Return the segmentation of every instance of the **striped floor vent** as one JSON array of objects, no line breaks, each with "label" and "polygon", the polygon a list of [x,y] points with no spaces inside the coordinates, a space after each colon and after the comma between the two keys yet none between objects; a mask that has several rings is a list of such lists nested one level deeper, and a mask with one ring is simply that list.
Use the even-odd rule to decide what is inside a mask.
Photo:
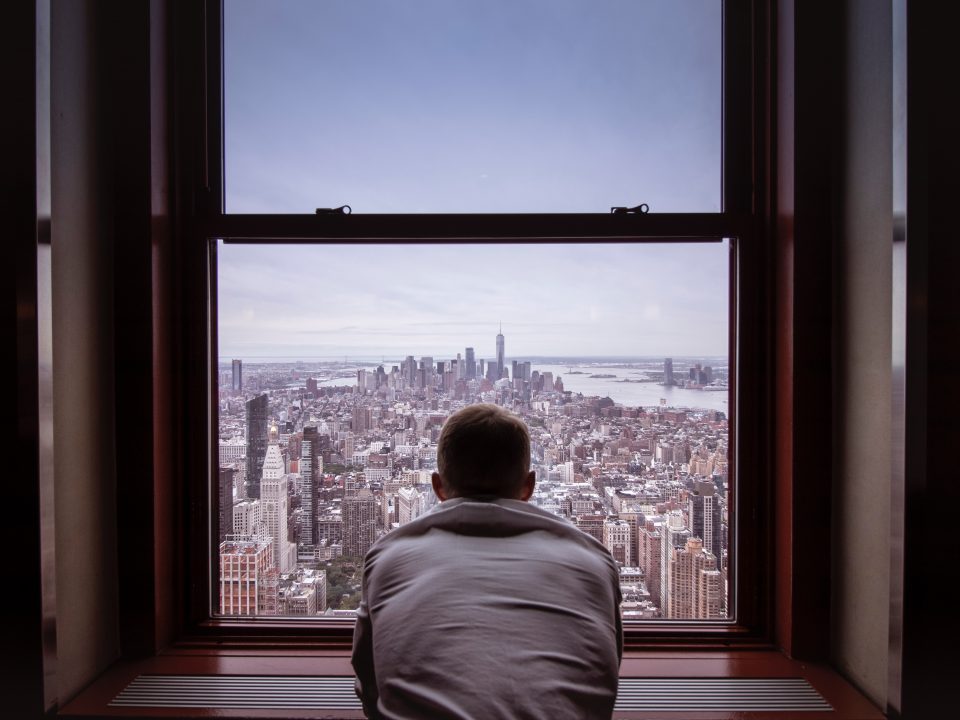
[{"label": "striped floor vent", "polygon": [[[341,676],[253,676],[139,675],[111,701],[110,706],[127,707],[250,709],[361,709],[353,690],[353,678]],[[616,711],[753,711],[760,712],[783,711],[831,711],[832,707],[804,678],[624,678],[620,682]]]},{"label": "striped floor vent", "polygon": [[110,706],[141,707],[168,707],[238,709],[242,708],[273,709],[293,708],[304,709],[361,709],[361,704],[355,694],[353,677],[337,676],[290,676],[218,675],[214,676],[186,675],[139,675],[111,701]]},{"label": "striped floor vent", "polygon": [[625,678],[620,681],[615,709],[622,711],[793,711],[832,711],[831,706],[804,678]]}]

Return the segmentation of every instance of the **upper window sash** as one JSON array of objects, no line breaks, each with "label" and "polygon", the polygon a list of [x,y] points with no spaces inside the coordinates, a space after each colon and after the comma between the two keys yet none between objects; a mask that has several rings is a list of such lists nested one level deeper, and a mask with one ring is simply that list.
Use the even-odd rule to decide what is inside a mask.
[{"label": "upper window sash", "polygon": [[656,212],[719,212],[722,204],[723,3],[719,0],[565,0],[495,0],[467,3],[326,0],[323,4],[292,0],[281,7],[255,0],[224,0],[222,11],[223,200],[227,212],[294,213],[349,203],[357,213],[600,213],[612,206],[647,204]]},{"label": "upper window sash", "polygon": [[[721,138],[721,197],[719,213],[753,214],[758,204],[757,157],[752,146],[757,135],[752,127],[758,121],[755,113],[757,69],[753,41],[755,8],[753,0],[722,0],[722,50],[720,134]],[[206,0],[206,61],[207,70],[204,148],[206,157],[202,181],[202,196],[199,200],[200,215],[208,219],[225,215],[225,146],[224,49],[223,0]],[[630,198],[610,197],[602,211],[595,213],[562,213],[565,217],[576,218],[578,226],[584,217],[605,215],[607,206],[632,205],[650,200],[642,197]],[[316,198],[302,212],[310,212],[314,207],[336,205],[350,202],[350,198]],[[408,213],[404,207],[400,216],[380,214],[383,219],[409,216],[430,217],[432,214]],[[488,213],[493,224],[506,217],[501,213]],[[663,206],[653,202],[650,214],[662,214]],[[637,137],[636,142],[652,143],[657,139]],[[575,233],[579,237],[598,233],[590,230]],[[462,217],[476,218],[479,213],[465,212]],[[361,208],[354,208],[355,213],[370,216]],[[325,231],[319,237],[331,237]],[[626,195],[634,194],[628,189]]]}]

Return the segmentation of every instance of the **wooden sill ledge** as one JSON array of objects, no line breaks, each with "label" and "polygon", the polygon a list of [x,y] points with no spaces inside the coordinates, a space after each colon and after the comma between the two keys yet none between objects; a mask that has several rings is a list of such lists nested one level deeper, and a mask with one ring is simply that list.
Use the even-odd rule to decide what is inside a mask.
[{"label": "wooden sill ledge", "polygon": [[[114,718],[176,717],[181,718],[338,718],[345,720],[364,717],[358,710],[276,709],[257,709],[126,707],[111,706],[110,702],[139,675],[162,675],[353,676],[348,655],[342,651],[322,651],[276,652],[232,650],[178,649],[145,660],[117,663],[58,712],[59,717],[79,720],[93,717]],[[616,711],[613,717],[625,720],[649,720],[669,718],[700,720],[881,720],[885,715],[830,667],[794,661],[775,651],[764,650],[714,651],[637,651],[625,653],[621,668],[621,678],[803,678],[833,707],[831,711],[806,710],[794,711],[706,711],[691,709],[667,711]]]}]

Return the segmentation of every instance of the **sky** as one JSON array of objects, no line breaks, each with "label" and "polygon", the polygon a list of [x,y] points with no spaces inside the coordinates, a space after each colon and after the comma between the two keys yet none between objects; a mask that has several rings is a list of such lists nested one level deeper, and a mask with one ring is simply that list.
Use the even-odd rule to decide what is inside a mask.
[{"label": "sky", "polygon": [[721,0],[279,0],[227,0],[225,7],[225,180],[227,212],[312,213],[315,208],[349,204],[355,212],[609,212],[609,207],[647,203],[653,212],[716,212],[721,208]]},{"label": "sky", "polygon": [[[260,0],[226,0],[224,32],[225,210],[237,213],[312,213],[315,208],[349,204],[355,213],[484,212],[609,212],[610,206],[648,203],[652,212],[719,212],[721,169],[721,0]],[[218,257],[220,358],[451,355],[473,345],[478,357],[493,357],[498,324],[502,322],[508,356],[726,355],[729,245],[719,243],[690,245],[408,246],[221,246]]]},{"label": "sky", "polygon": [[656,244],[332,245],[269,245],[220,244],[218,251],[218,315],[221,359],[313,358],[429,356],[447,360],[473,346],[478,358],[495,357],[495,337],[502,323],[507,359],[535,356],[726,356],[727,350],[729,243]]}]

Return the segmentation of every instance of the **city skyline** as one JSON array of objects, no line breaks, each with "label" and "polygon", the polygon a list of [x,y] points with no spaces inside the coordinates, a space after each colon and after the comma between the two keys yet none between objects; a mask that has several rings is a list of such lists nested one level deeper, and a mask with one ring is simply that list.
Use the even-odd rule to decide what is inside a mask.
[{"label": "city skyline", "polygon": [[218,355],[222,358],[297,358],[376,357],[406,354],[452,356],[474,346],[478,358],[496,357],[496,335],[502,322],[507,357],[594,357],[727,356],[729,243],[709,243],[612,243],[385,245],[274,245],[220,244],[218,251]]},{"label": "city skyline", "polygon": [[[283,363],[256,365],[242,391],[233,389],[234,369],[244,370],[241,362],[224,365],[219,376],[218,404],[220,483],[218,497],[233,508],[233,522],[219,538],[221,613],[232,615],[300,615],[351,616],[360,600],[362,558],[377,539],[415,520],[439,502],[430,484],[442,428],[451,414],[474,402],[496,403],[516,414],[530,429],[530,468],[537,476],[529,503],[576,526],[606,546],[619,567],[623,619],[727,619],[728,547],[730,533],[728,425],[723,393],[703,392],[714,379],[725,385],[725,369],[663,360],[629,366],[621,383],[612,372],[563,374],[516,359],[501,372],[493,361],[473,375],[470,365],[409,356],[398,368],[355,371],[347,384],[326,382],[344,371],[338,366],[292,374]],[[611,384],[597,393],[572,390],[580,377]],[[648,398],[642,403],[623,394],[642,387]],[[256,573],[256,593],[244,583],[243,572]],[[259,419],[250,410],[253,401],[263,404]],[[260,483],[255,480],[260,456],[263,460]],[[676,388],[663,386],[671,374]]]}]

